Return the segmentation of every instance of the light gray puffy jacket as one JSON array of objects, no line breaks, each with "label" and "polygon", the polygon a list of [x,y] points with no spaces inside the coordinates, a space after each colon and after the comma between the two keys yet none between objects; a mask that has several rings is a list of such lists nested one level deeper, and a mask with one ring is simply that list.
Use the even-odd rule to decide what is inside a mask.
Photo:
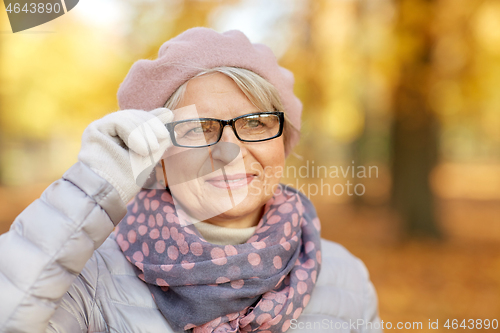
[{"label": "light gray puffy jacket", "polygon": [[[62,178],[49,186],[42,196],[21,213],[11,227],[10,231],[0,236],[0,332],[70,332],[168,333],[173,331],[157,308],[145,283],[138,279],[131,265],[125,258],[110,233],[126,212],[126,208],[115,189],[86,166],[79,162],[69,169]],[[308,305],[301,316],[292,322],[289,332],[380,332],[376,294],[363,263],[338,244],[322,239],[323,265],[314,291]]]}]

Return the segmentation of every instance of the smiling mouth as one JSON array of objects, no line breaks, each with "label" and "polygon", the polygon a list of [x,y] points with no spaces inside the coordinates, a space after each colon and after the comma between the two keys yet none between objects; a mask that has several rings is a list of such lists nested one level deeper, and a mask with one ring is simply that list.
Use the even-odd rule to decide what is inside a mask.
[{"label": "smiling mouth", "polygon": [[257,176],[253,174],[235,174],[231,175],[224,175],[211,178],[205,181],[215,187],[223,189],[235,189],[246,186]]}]

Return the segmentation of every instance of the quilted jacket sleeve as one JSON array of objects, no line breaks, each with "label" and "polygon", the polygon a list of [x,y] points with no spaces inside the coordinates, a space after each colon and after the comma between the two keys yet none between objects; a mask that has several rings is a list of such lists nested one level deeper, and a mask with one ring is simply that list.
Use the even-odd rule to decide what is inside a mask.
[{"label": "quilted jacket sleeve", "polygon": [[[45,332],[50,319],[55,314],[58,304],[93,253],[105,240],[126,213],[126,207],[113,187],[79,161],[67,171],[60,180],[56,181],[45,190],[42,196],[25,209],[16,219],[8,232],[0,236],[0,332],[16,333],[21,332]],[[56,315],[61,315],[60,310]]]}]

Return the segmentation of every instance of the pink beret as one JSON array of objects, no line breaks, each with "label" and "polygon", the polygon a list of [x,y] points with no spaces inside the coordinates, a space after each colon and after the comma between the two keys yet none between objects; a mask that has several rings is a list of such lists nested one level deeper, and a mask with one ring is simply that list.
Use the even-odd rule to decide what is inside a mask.
[{"label": "pink beret", "polygon": [[[209,28],[196,27],[186,31],[166,42],[160,48],[157,59],[153,60],[141,59],[134,63],[118,90],[118,101],[120,109],[137,109],[149,111],[164,106],[171,94],[175,92],[178,87],[204,70],[222,66],[235,67],[247,69],[261,76],[277,88],[288,118],[294,127],[300,131],[302,104],[293,92],[294,78],[292,73],[286,69],[278,65],[277,60],[270,48],[262,44],[252,44],[249,40],[241,31],[235,30],[228,31],[221,34]],[[292,129],[289,134],[289,141],[286,150],[287,155],[297,143],[299,138],[299,131]]]}]

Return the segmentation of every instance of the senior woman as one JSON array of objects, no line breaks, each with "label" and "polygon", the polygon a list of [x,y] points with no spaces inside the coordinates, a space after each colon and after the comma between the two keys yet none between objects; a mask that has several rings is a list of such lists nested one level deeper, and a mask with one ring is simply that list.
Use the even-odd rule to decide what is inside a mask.
[{"label": "senior woman", "polygon": [[121,110],[94,122],[84,132],[79,161],[48,189],[16,219],[9,232],[0,237],[0,331],[8,332],[301,332],[339,331],[380,332],[376,295],[363,264],[339,245],[319,238],[320,225],[313,206],[298,190],[279,184],[285,158],[297,142],[300,126],[301,103],[294,95],[292,74],[278,65],[271,51],[263,45],[253,44],[238,30],[220,34],[207,28],[193,28],[166,42],[155,60],[141,60],[134,64],[117,93]]}]

